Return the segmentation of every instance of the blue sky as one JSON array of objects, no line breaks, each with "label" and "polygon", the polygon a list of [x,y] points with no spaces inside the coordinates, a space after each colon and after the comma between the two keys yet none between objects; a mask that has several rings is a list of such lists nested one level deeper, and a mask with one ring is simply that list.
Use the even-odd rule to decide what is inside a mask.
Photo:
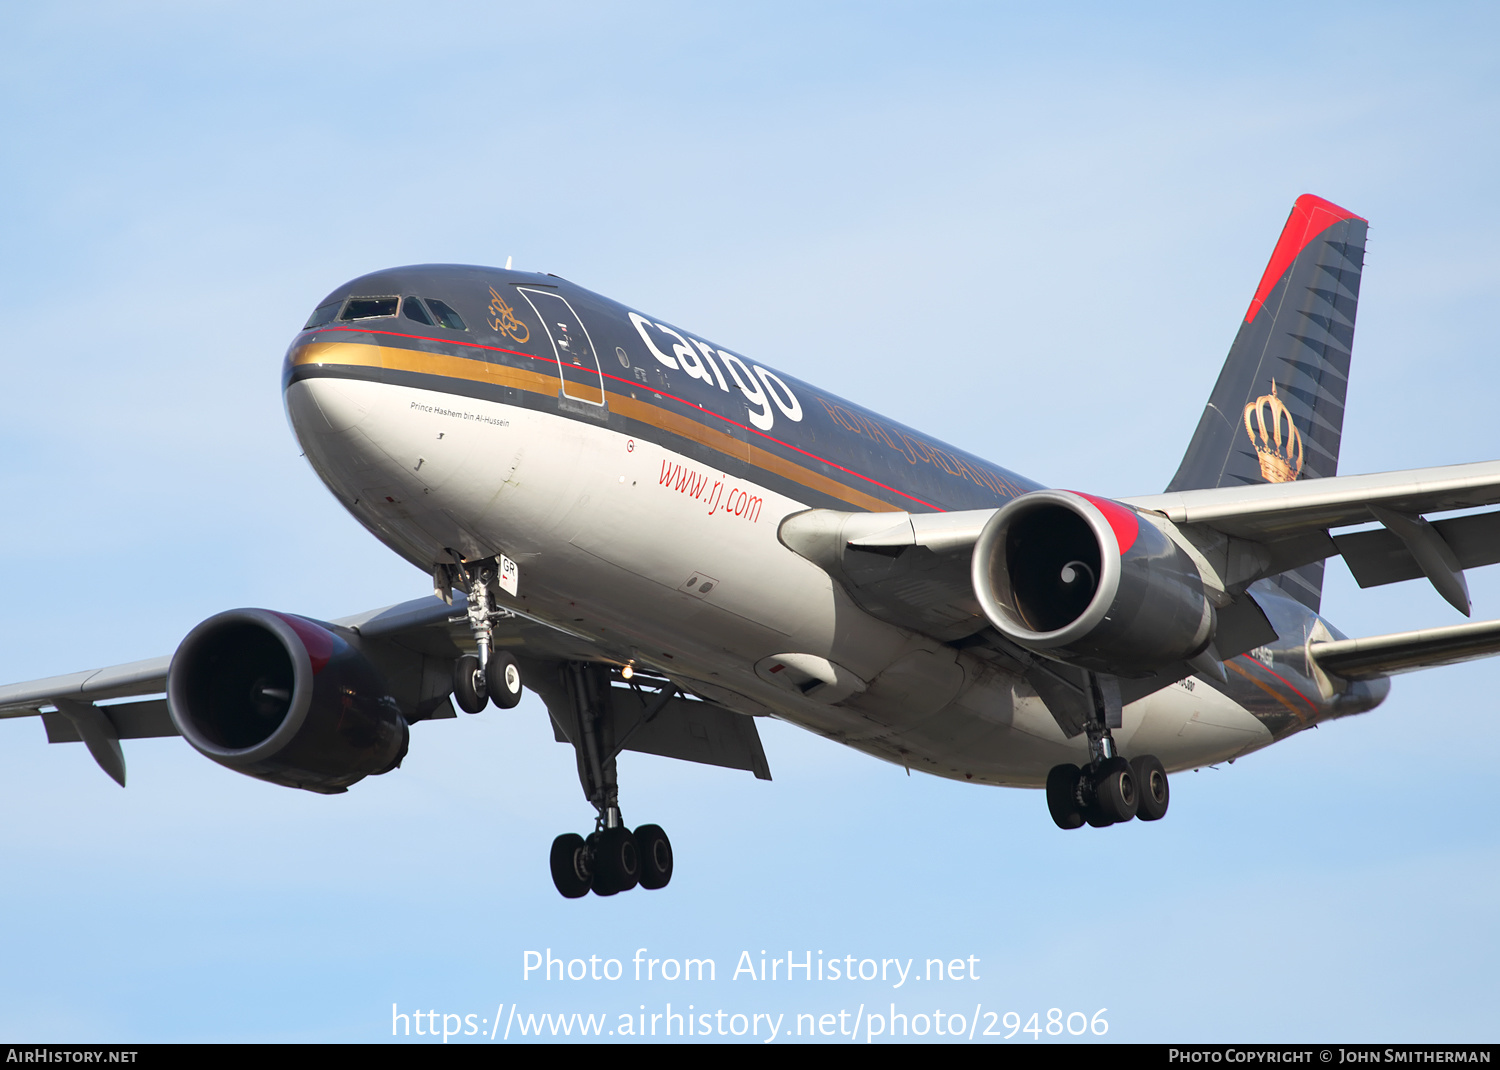
[{"label": "blue sky", "polygon": [[[1120,495],[1160,490],[1174,469],[1293,199],[1313,191],[1372,220],[1341,469],[1356,473],[1496,457],[1496,306],[1497,20],[1487,5],[1098,6],[842,4],[303,5],[50,4],[10,14],[0,48],[0,302],[7,387],[0,539],[0,679],[16,680],[164,654],[208,614],[248,604],[328,618],[422,594],[428,582],[358,529],[298,456],[276,389],[282,351],[320,296],[349,277],[402,262],[504,263],[561,274],[1050,484]],[[1062,835],[1039,796],[914,777],[779,723],[761,728],[775,782],[631,754],[621,761],[629,818],[666,826],[679,858],[669,890],[564,903],[544,871],[551,837],[588,824],[568,749],[553,742],[540,704],[417,727],[405,768],[331,799],[260,784],[210,764],[177,739],[126,743],[131,787],[121,792],[77,746],[47,746],[37,722],[0,722],[0,1038],[22,1040],[382,1040],[392,1006],[461,1014],[660,1011],[835,1012],[1107,1011],[1111,1040],[1494,1040],[1499,793],[1491,754],[1494,663],[1400,677],[1386,705],[1218,769],[1176,776],[1168,821]],[[979,981],[767,985],[728,979],[742,950],[861,958],[978,958]],[[1453,610],[1415,583],[1364,592],[1334,563],[1324,611],[1352,636],[1453,622]],[[524,981],[523,954],[546,948],[566,957],[713,957],[713,984]],[[1500,582],[1472,574],[1477,617],[1500,616]]]}]

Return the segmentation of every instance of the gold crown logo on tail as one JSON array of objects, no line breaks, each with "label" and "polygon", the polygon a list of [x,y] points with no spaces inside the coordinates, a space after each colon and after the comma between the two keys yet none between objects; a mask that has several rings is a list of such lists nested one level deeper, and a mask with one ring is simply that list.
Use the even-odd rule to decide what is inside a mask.
[{"label": "gold crown logo on tail", "polygon": [[1277,395],[1274,379],[1270,394],[1259,397],[1244,407],[1244,422],[1247,435],[1255,449],[1262,476],[1269,482],[1280,483],[1295,481],[1300,474],[1303,464],[1303,449],[1301,435],[1293,421],[1289,410]]}]

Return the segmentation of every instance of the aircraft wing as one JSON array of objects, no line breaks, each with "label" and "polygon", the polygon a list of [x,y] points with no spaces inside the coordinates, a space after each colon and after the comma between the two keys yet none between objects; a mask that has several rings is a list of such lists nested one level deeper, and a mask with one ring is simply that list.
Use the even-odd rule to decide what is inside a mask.
[{"label": "aircraft wing", "polygon": [[1351,679],[1371,678],[1478,659],[1500,653],[1500,620],[1487,621],[1360,638],[1310,643],[1308,652],[1324,671]]},{"label": "aircraft wing", "polygon": [[[123,787],[126,766],[119,740],[178,736],[164,696],[171,655],[131,663],[0,686],[0,719],[40,715],[49,743],[84,742],[100,766]],[[457,716],[448,701],[447,666],[463,651],[459,643],[468,633],[467,626],[450,622],[455,615],[463,616],[463,602],[453,608],[434,598],[422,598],[332,622],[347,630],[384,668],[410,700],[404,705],[419,719]],[[497,629],[497,645],[524,647],[529,655],[544,657],[597,658],[599,652],[586,650],[590,643],[517,615]]]},{"label": "aircraft wing", "polygon": [[84,741],[103,770],[123,786],[126,769],[119,739],[177,735],[164,698],[156,697],[102,707],[93,704],[98,700],[158,696],[164,691],[170,656],[0,687],[0,719],[41,715],[49,742]]},{"label": "aircraft wing", "polygon": [[[58,702],[83,703],[164,695],[171,655],[136,662],[0,686],[0,719],[41,714],[50,725],[54,723],[44,711],[58,708]],[[421,598],[330,622],[353,633],[361,642],[378,646],[394,645],[412,652],[450,659],[469,650],[467,626],[452,619],[464,615],[464,602],[460,594],[451,607],[433,598]],[[522,648],[530,656],[593,661],[601,656],[590,641],[516,614],[497,628],[497,647]],[[133,716],[135,703],[109,705],[110,717],[128,723],[118,738],[143,738],[178,734],[166,713],[164,700],[137,704],[142,707],[160,707],[161,718]]]},{"label": "aircraft wing", "polygon": [[0,687],[0,718],[35,715],[44,707],[54,706],[57,698],[91,701],[164,693],[170,655],[126,664],[47,678]]},{"label": "aircraft wing", "polygon": [[[126,768],[119,740],[179,735],[165,699],[171,655],[137,662],[0,686],[0,719],[40,716],[50,743],[84,742],[102,769],[123,786]],[[456,593],[453,606],[430,596],[331,621],[381,671],[409,722],[457,716],[450,700],[453,660],[473,649],[463,596]],[[770,775],[753,719],[666,687],[664,681],[636,675],[659,688],[657,704],[639,686],[610,687],[611,701],[632,713],[632,736],[621,748],[751,771],[764,780]],[[618,652],[601,649],[592,640],[518,613],[494,623],[494,645],[525,660],[531,684],[546,700],[558,739],[566,739],[565,705],[546,676],[548,667],[564,661],[619,663]]]},{"label": "aircraft wing", "polygon": [[[1218,587],[1215,651],[1220,662],[1275,639],[1276,632],[1247,588],[1256,581],[1341,554],[1362,587],[1426,576],[1448,601],[1467,615],[1470,608],[1464,569],[1500,562],[1500,510],[1428,522],[1421,515],[1500,503],[1500,460],[1427,469],[1195,490],[1120,499],[1125,505],[1162,518],[1181,544],[1192,546],[1209,585]],[[974,591],[971,564],[973,546],[997,510],[917,514],[812,510],[786,518],[779,531],[782,543],[826,570],[862,609],[883,620],[1008,661],[1039,689],[1066,732],[1083,723],[1066,711],[1082,685],[1068,678],[1060,692],[1055,678],[1070,672],[1028,655],[989,627]],[[1500,653],[1500,624],[1477,625],[1318,645],[1315,656],[1326,670],[1350,677],[1372,676]],[[1136,680],[1122,680],[1122,697],[1126,702],[1195,672],[1213,672],[1214,665],[1183,662]],[[1382,527],[1336,535],[1329,529],[1375,522]]]},{"label": "aircraft wing", "polygon": [[[1163,515],[1189,536],[1206,531],[1254,545],[1256,553],[1238,555],[1243,564],[1237,569],[1230,561],[1230,547],[1224,546],[1226,588],[1241,589],[1254,579],[1341,554],[1362,588],[1426,576],[1444,598],[1467,616],[1471,607],[1463,570],[1500,562],[1500,511],[1429,522],[1421,514],[1465,509],[1500,503],[1500,460],[1458,465],[1373,474],[1182,491],[1121,499],[1126,505]],[[1383,528],[1332,536],[1329,529],[1378,521]]]},{"label": "aircraft wing", "polygon": [[1122,503],[1141,509],[1161,513],[1178,525],[1206,525],[1229,535],[1262,542],[1371,521],[1371,506],[1409,515],[1458,510],[1500,502],[1500,460],[1466,464],[1361,475],[1181,491],[1119,499]]},{"label": "aircraft wing", "polygon": [[[1364,475],[1184,491],[1118,499],[1124,504],[1165,517],[1203,549],[1218,552],[1226,592],[1236,596],[1257,579],[1324,558],[1342,555],[1361,586],[1369,587],[1426,575],[1463,613],[1469,611],[1463,569],[1500,562],[1500,511],[1427,522],[1421,515],[1500,503],[1500,460],[1468,464]],[[830,572],[863,608],[881,618],[949,641],[980,631],[987,624],[971,589],[969,553],[995,509],[942,513],[849,513],[814,509],[788,518],[781,526],[782,543]],[[1330,529],[1374,522],[1384,525],[1379,529],[1332,535]]]}]

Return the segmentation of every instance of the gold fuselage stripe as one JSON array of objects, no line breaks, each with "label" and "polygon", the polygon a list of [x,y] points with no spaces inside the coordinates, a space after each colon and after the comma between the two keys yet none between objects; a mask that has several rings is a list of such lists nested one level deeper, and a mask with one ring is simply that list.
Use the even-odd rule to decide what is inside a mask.
[{"label": "gold fuselage stripe", "polygon": [[[295,349],[290,359],[293,366],[325,366],[368,367],[449,378],[511,388],[555,399],[560,391],[559,377],[496,363],[424,351],[351,342],[312,342]],[[695,442],[750,465],[868,511],[901,511],[897,507],[729,434],[629,395],[609,391],[606,398],[609,409],[627,418]]]},{"label": "gold fuselage stripe", "polygon": [[1224,662],[1225,667],[1234,672],[1266,694],[1288,710],[1296,719],[1299,724],[1305,724],[1309,722],[1306,714],[1268,683],[1256,677],[1232,660]]}]

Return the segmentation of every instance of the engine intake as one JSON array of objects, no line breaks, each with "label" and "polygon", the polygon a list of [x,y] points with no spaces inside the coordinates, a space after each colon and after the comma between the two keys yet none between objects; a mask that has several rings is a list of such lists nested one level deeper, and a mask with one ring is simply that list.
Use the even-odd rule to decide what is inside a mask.
[{"label": "engine intake", "polygon": [[1205,649],[1212,639],[1217,620],[1195,565],[1170,537],[1118,502],[1067,491],[1041,490],[1013,499],[989,520],[975,544],[971,577],[979,603],[992,624],[1008,639],[1033,652],[1095,671],[1130,677],[1145,676],[1172,663],[1190,659]]},{"label": "engine intake", "polygon": [[239,609],[218,614],[197,625],[182,642],[172,660],[167,679],[168,708],[176,728],[195,749],[218,763],[261,780],[323,793],[339,793],[366,776],[390,771],[406,755],[408,726],[375,667],[331,625],[260,609]]}]

